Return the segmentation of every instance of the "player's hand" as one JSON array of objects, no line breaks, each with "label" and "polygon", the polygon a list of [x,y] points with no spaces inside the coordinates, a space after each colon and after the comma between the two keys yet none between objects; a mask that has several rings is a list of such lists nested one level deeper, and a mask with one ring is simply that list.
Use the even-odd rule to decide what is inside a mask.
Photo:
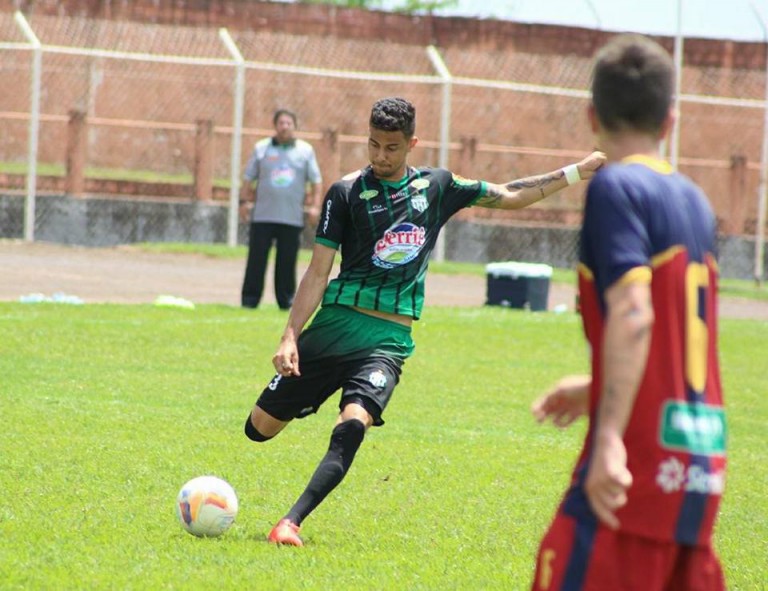
[{"label": "player's hand", "polygon": [[251,208],[250,204],[246,203],[239,204],[239,218],[241,222],[247,222],[250,216],[249,216]]},{"label": "player's hand", "polygon": [[597,437],[585,483],[585,491],[591,507],[599,520],[610,529],[618,529],[619,521],[615,514],[617,510],[627,503],[627,491],[632,483],[632,476],[627,467],[627,458],[626,449],[620,436],[616,435]]},{"label": "player's hand", "polygon": [[592,380],[590,375],[571,375],[563,378],[551,389],[533,403],[531,411],[535,419],[540,423],[550,418],[555,426],[562,428],[567,427],[579,417],[588,413],[589,403],[589,390]]},{"label": "player's hand", "polygon": [[283,339],[280,344],[276,353],[273,357],[272,361],[277,373],[283,376],[300,375],[298,349],[294,340]]},{"label": "player's hand", "polygon": [[597,170],[603,166],[606,160],[606,155],[600,151],[594,151],[589,155],[578,163],[577,164],[579,175],[583,181],[592,178]]},{"label": "player's hand", "polygon": [[310,226],[316,226],[319,220],[320,216],[320,207],[312,205],[306,207],[305,210],[307,214],[308,220]]}]

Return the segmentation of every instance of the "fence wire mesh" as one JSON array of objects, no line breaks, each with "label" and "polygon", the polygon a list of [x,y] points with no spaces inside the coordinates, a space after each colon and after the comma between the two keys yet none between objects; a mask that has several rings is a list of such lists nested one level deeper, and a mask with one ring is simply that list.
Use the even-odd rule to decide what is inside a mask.
[{"label": "fence wire mesh", "polygon": [[[407,96],[417,107],[419,143],[411,163],[436,166],[443,164],[465,176],[500,182],[558,168],[593,150],[593,139],[585,119],[592,59],[581,56],[451,47],[438,50],[451,79],[446,80],[426,47],[367,40],[242,31],[231,34],[245,70],[242,121],[236,117],[238,62],[222,40],[222,31],[213,28],[152,25],[81,18],[34,16],[27,22],[41,43],[42,69],[34,72],[32,46],[13,15],[0,14],[0,68],[14,84],[0,87],[0,171],[3,189],[21,196],[29,158],[31,120],[38,118],[37,185],[39,195],[72,193],[72,169],[79,161],[84,179],[80,190],[91,195],[125,194],[209,203],[224,209],[231,205],[231,189],[258,139],[272,134],[271,117],[276,108],[288,108],[299,114],[299,136],[315,145],[326,186],[343,174],[366,164],[367,116],[372,103],[383,96]],[[765,112],[766,72],[739,63],[727,68],[685,63],[681,84],[678,168],[705,187],[726,235],[755,235]],[[524,212],[490,212],[476,208],[461,213],[458,219],[483,225],[546,224],[574,229],[579,222],[584,188],[575,186]],[[527,233],[502,231],[494,248],[456,249],[452,256],[466,260],[512,257],[530,261],[541,255]],[[19,197],[2,207],[1,237],[20,237],[24,208]],[[575,261],[577,234],[571,231],[552,259]],[[31,110],[34,75],[40,78],[40,112]],[[37,208],[36,228],[49,216],[43,198]],[[210,170],[209,186],[199,193],[201,169]],[[242,143],[238,162],[232,163],[235,143]],[[124,234],[141,238],[141,231]],[[90,216],[91,224],[104,217]]]}]

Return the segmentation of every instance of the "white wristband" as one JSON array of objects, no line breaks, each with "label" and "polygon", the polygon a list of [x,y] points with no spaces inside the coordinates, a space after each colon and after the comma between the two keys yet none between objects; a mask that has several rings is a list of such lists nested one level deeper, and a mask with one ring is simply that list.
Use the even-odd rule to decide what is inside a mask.
[{"label": "white wristband", "polygon": [[582,180],[578,170],[578,166],[576,164],[572,164],[567,166],[562,169],[568,185],[572,185]]}]

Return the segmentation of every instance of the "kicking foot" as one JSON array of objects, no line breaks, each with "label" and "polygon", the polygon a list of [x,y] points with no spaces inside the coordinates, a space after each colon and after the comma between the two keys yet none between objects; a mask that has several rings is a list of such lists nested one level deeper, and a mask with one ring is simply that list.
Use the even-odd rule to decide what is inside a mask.
[{"label": "kicking foot", "polygon": [[304,545],[303,541],[298,534],[300,527],[289,520],[290,519],[285,518],[281,520],[273,527],[268,536],[268,542],[276,544],[290,545],[300,547]]}]

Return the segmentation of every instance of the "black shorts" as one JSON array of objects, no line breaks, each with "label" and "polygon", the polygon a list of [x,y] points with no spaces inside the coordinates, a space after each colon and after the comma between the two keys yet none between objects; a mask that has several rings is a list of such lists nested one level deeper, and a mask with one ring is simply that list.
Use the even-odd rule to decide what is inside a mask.
[{"label": "black shorts", "polygon": [[286,421],[316,413],[321,405],[338,389],[342,390],[339,409],[343,409],[346,404],[353,401],[361,404],[372,417],[374,426],[384,425],[382,415],[399,380],[403,361],[398,359],[379,356],[371,356],[363,358],[348,359],[340,358],[327,358],[305,361],[299,360],[301,376],[283,376],[276,374],[257,400],[256,405],[276,419]]}]

